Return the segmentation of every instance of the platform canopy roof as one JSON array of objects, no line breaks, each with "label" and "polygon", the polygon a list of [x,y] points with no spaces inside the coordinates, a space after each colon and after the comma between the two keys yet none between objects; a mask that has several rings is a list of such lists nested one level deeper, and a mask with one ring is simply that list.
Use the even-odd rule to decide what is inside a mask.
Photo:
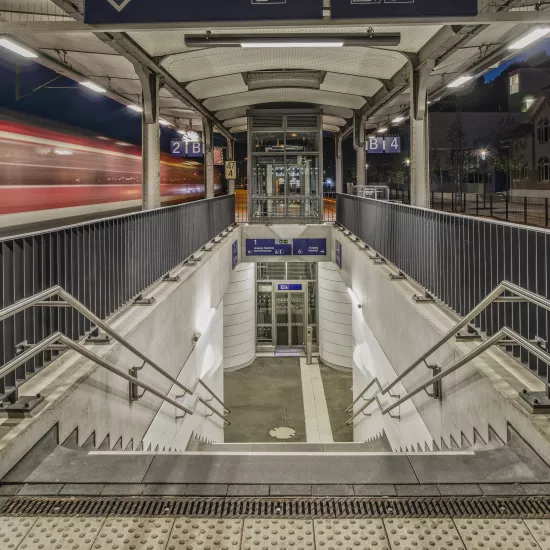
[{"label": "platform canopy roof", "polygon": [[[354,112],[366,119],[368,129],[390,124],[400,115],[406,120],[409,112],[409,76],[412,67],[434,64],[429,81],[429,99],[435,102],[452,91],[448,84],[463,75],[476,76],[515,54],[508,46],[543,22],[550,22],[550,10],[543,4],[536,9],[533,0],[479,0],[479,16],[443,20],[439,18],[347,21],[340,23],[327,19],[316,22],[262,22],[146,25],[88,26],[83,21],[83,0],[0,0],[0,37],[10,38],[40,54],[36,61],[78,80],[89,80],[104,88],[110,96],[125,104],[141,104],[141,85],[134,66],[140,64],[159,74],[163,83],[160,98],[161,116],[181,128],[200,129],[203,116],[212,119],[219,131],[229,137],[246,130],[246,112],[249,107],[288,103],[318,106],[323,109],[325,130],[349,132]],[[368,33],[400,33],[399,46],[372,47],[354,46],[336,48],[190,48],[185,45],[186,35],[204,35],[207,30],[217,37],[230,34],[240,36],[310,33],[315,34],[364,36]]]}]

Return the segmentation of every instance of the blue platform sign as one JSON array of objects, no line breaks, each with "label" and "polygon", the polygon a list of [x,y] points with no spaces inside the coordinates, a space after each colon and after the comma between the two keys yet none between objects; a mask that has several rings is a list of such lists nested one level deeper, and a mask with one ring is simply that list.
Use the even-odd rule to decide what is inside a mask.
[{"label": "blue platform sign", "polygon": [[325,255],[327,248],[326,243],[326,239],[322,238],[317,238],[313,239],[293,239],[293,254],[300,256],[314,256]]},{"label": "blue platform sign", "polygon": [[400,136],[391,136],[385,138],[385,153],[401,153],[401,140]]},{"label": "blue platform sign", "polygon": [[292,256],[292,245],[288,240],[282,239],[246,239],[246,256]]},{"label": "blue platform sign", "polygon": [[331,0],[331,19],[343,18],[347,19],[360,18],[391,18],[408,17],[473,16],[478,14],[478,0]]},{"label": "blue platform sign", "polygon": [[278,284],[278,290],[281,291],[299,291],[303,290],[303,285],[301,284]]},{"label": "blue platform sign", "polygon": [[368,137],[366,143],[367,151],[372,154],[376,153],[377,154],[384,154],[384,137]]},{"label": "blue platform sign", "polygon": [[292,19],[323,19],[323,0],[196,0],[84,0],[84,23],[91,24],[141,23],[168,23],[210,21],[230,21]]},{"label": "blue platform sign", "polygon": [[234,270],[238,264],[239,259],[238,250],[238,241],[234,241],[232,245],[232,269]]},{"label": "blue platform sign", "polygon": [[172,140],[170,146],[170,150],[171,156],[175,157],[196,158],[200,157],[204,157],[204,143],[199,141],[186,141]]},{"label": "blue platform sign", "polygon": [[335,249],[336,255],[335,253],[336,259],[336,263],[339,268],[342,269],[342,248],[341,244],[337,239],[335,242]]}]

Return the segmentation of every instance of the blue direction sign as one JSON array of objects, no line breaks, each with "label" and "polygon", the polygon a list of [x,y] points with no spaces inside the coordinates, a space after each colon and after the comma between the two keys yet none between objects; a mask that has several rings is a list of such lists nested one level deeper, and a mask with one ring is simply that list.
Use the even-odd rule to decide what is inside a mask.
[{"label": "blue direction sign", "polygon": [[189,158],[204,157],[204,143],[197,141],[181,141],[175,140],[171,141],[170,148],[170,152],[173,157],[184,157]]},{"label": "blue direction sign", "polygon": [[398,136],[391,136],[385,138],[385,152],[388,153],[400,153],[401,151],[401,138]]},{"label": "blue direction sign", "polygon": [[238,241],[234,241],[232,245],[232,269],[234,270],[238,264],[239,257],[238,252]]},{"label": "blue direction sign", "polygon": [[326,239],[317,238],[313,239],[293,239],[293,254],[300,256],[312,256],[325,255],[327,247],[326,244]]},{"label": "blue direction sign", "polygon": [[280,239],[246,239],[246,256],[288,256],[292,255],[292,245],[288,240]]},{"label": "blue direction sign", "polygon": [[299,291],[303,290],[303,285],[301,284],[278,284],[278,290],[281,291]]},{"label": "blue direction sign", "polygon": [[438,16],[473,16],[478,14],[478,0],[472,0],[357,0],[331,0],[331,18],[335,19],[342,18],[386,18]]},{"label": "blue direction sign", "polygon": [[341,269],[342,269],[342,248],[341,244],[337,239],[335,242],[336,262],[337,266]]},{"label": "blue direction sign", "polygon": [[323,0],[191,0],[187,1],[163,0],[84,0],[84,21],[88,24],[139,23],[159,23],[201,21],[238,21],[266,19],[323,19]]},{"label": "blue direction sign", "polygon": [[377,154],[384,154],[384,137],[369,137],[366,143],[367,147],[367,151],[372,154],[376,153]]}]

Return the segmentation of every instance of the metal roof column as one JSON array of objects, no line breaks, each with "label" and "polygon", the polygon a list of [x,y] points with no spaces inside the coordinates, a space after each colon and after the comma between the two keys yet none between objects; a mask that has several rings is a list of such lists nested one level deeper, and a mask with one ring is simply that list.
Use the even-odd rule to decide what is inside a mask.
[{"label": "metal roof column", "polygon": [[[231,161],[235,160],[234,153],[235,144],[233,140],[228,139],[227,142],[227,160]],[[228,194],[231,194],[230,195],[235,193],[235,180],[233,179],[229,179],[228,182]]]},{"label": "metal roof column", "polygon": [[356,184],[357,186],[366,185],[366,157],[365,134],[365,122],[359,114],[354,114],[354,147],[356,151],[356,165],[357,177]]},{"label": "metal roof column", "polygon": [[213,129],[213,125],[211,120],[203,117],[203,134],[205,150],[205,163],[206,193],[205,198],[212,198],[215,196],[214,183],[214,152]]},{"label": "metal roof column", "polygon": [[159,113],[159,101],[160,81],[158,75],[141,66],[136,64],[135,69],[140,79],[142,87],[143,102],[142,125],[142,209],[147,210],[161,207],[160,184],[160,136]]},{"label": "metal roof column", "polygon": [[344,188],[343,181],[343,165],[342,152],[343,136],[341,132],[335,136],[335,144],[336,152],[335,156],[336,164],[336,193],[343,193]]},{"label": "metal roof column", "polygon": [[412,68],[410,76],[410,97],[411,103],[410,112],[411,160],[410,169],[411,203],[417,206],[430,208],[430,184],[429,151],[428,98],[428,80],[436,62],[430,59],[418,68]]}]

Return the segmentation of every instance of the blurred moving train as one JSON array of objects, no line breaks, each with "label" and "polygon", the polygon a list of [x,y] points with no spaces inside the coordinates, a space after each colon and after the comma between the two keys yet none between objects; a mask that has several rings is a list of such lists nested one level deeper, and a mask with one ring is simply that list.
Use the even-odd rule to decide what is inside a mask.
[{"label": "blurred moving train", "polygon": [[[20,114],[0,111],[0,227],[94,214],[102,214],[129,209],[140,209],[142,193],[141,152],[139,147],[102,136],[87,135],[71,128],[53,129],[51,123],[22,118]],[[161,152],[161,200],[163,206],[180,203],[203,198],[205,189],[204,178],[204,165],[200,162],[185,159],[175,159]],[[222,179],[220,170],[215,170],[215,194],[222,194]]]}]

